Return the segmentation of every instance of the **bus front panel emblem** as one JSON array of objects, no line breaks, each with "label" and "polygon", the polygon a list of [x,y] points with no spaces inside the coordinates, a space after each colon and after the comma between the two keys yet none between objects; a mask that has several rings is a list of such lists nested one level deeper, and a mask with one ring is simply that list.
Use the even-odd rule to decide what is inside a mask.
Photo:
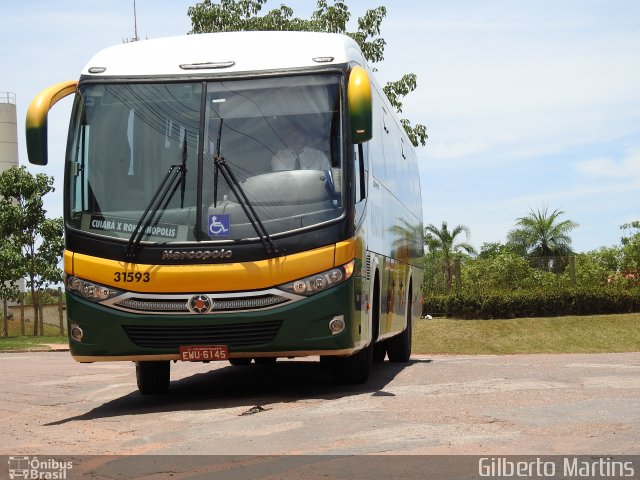
[{"label": "bus front panel emblem", "polygon": [[210,312],[212,308],[212,301],[208,296],[204,295],[195,295],[188,300],[188,306],[189,310],[193,313],[200,314],[204,314]]}]

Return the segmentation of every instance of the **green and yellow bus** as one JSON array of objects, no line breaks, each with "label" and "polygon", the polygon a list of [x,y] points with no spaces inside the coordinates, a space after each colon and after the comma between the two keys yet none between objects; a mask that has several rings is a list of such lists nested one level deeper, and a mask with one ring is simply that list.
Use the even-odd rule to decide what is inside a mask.
[{"label": "green and yellow bus", "polygon": [[64,257],[70,352],[78,362],[135,361],[139,390],[144,394],[165,392],[170,386],[170,362],[227,360],[234,365],[275,362],[277,358],[318,356],[330,366],[338,382],[365,383],[374,361],[408,362],[411,352],[412,324],[420,313],[423,244],[420,182],[415,152],[354,41],[345,35],[301,32],[232,32],[157,39],[119,45],[99,52],[88,62],[78,81],[63,82],[43,90],[29,105],[26,122],[29,162],[41,165],[47,164],[47,113],[60,98],[75,94],[65,160],[64,207],[66,249]]}]

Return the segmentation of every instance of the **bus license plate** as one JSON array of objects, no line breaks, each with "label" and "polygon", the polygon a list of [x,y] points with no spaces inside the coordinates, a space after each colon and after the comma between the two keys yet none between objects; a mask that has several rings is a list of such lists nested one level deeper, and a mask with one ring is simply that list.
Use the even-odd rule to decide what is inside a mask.
[{"label": "bus license plate", "polygon": [[229,356],[228,351],[228,347],[225,345],[217,345],[213,346],[181,346],[179,349],[181,361],[211,361],[228,360]]}]

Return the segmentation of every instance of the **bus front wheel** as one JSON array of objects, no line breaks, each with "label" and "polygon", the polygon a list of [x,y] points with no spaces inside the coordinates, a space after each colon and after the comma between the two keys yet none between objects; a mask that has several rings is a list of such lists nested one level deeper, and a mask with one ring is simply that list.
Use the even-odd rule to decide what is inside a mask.
[{"label": "bus front wheel", "polygon": [[246,358],[242,357],[244,358],[229,358],[229,363],[234,366],[245,366],[250,364],[252,359],[250,358]]},{"label": "bus front wheel", "polygon": [[346,357],[328,357],[320,360],[328,361],[334,377],[337,382],[341,384],[361,384],[366,382],[370,374],[373,360],[373,344],[371,344],[353,355]]},{"label": "bus front wheel", "polygon": [[159,394],[168,392],[170,381],[170,361],[140,361],[136,363],[136,375],[137,385],[140,393],[144,395],[151,394]]}]

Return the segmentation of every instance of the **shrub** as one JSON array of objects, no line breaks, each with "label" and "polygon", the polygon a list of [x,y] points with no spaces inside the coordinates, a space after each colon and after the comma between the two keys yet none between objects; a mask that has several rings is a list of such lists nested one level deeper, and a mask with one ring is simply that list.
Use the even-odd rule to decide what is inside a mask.
[{"label": "shrub", "polygon": [[573,315],[606,314],[640,312],[640,288],[629,289],[625,290],[613,287],[564,287],[553,290],[540,288],[528,290],[504,291],[491,291],[486,293],[470,292],[453,293],[448,295],[431,295],[425,296],[424,314],[436,312],[443,313],[448,316],[469,319],[513,318],[524,317],[543,317]]}]

